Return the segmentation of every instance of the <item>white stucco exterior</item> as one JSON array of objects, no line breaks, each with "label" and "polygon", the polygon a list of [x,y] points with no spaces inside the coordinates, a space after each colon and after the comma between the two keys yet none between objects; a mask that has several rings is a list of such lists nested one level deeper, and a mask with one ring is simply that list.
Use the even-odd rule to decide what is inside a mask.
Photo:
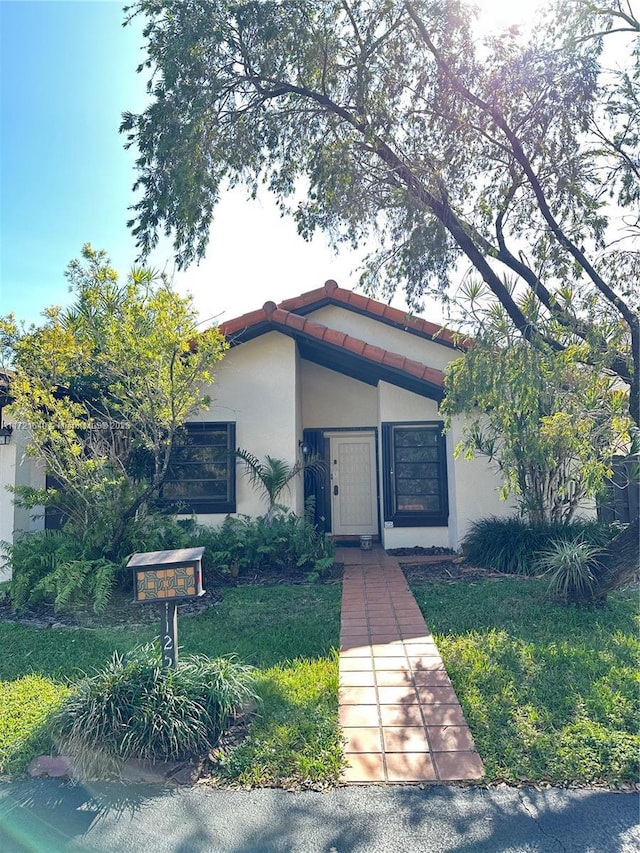
[{"label": "white stucco exterior", "polygon": [[[471,521],[485,516],[513,514],[513,504],[499,500],[500,480],[483,459],[454,458],[454,449],[462,434],[463,422],[458,418],[442,444],[439,407],[442,370],[461,353],[445,342],[403,328],[402,315],[393,325],[366,311],[367,300],[362,297],[359,311],[325,301],[316,310],[304,302],[304,311],[278,309],[270,302],[261,310],[229,323],[231,347],[217,367],[215,381],[208,390],[210,406],[191,420],[195,422],[225,425],[228,438],[235,432],[235,445],[262,459],[267,455],[292,463],[301,458],[301,447],[311,434],[329,468],[331,449],[342,435],[352,435],[351,446],[369,444],[367,467],[372,475],[369,493],[375,503],[377,536],[385,547],[437,546],[458,549]],[[417,431],[426,424],[438,441],[438,465],[446,457],[446,473],[441,466],[437,489],[442,497],[444,482],[449,512],[442,504],[429,524],[414,520],[405,526],[407,513],[415,502],[406,499],[394,523],[389,518],[390,468],[388,438],[405,425]],[[10,542],[15,530],[34,529],[43,522],[15,507],[5,486],[21,483],[44,486],[44,472],[23,453],[27,433],[16,428],[10,445],[0,448],[0,538]],[[265,505],[243,474],[242,462],[235,464],[235,514],[257,516],[265,513]],[[301,477],[281,496],[281,502],[298,513],[303,512],[305,491]],[[219,525],[228,509],[195,515],[199,523]],[[337,484],[333,471],[326,476],[325,503]],[[321,518],[331,534],[334,501]],[[336,290],[326,290],[330,300]]]},{"label": "white stucco exterior", "polygon": [[[305,430],[319,431],[327,440],[340,432],[363,430],[375,436],[378,519],[378,535],[385,548],[437,546],[458,549],[470,522],[482,516],[512,514],[514,506],[499,499],[500,481],[483,459],[454,458],[454,446],[461,437],[462,423],[458,418],[446,440],[447,487],[449,510],[448,523],[442,526],[404,527],[385,522],[382,431],[384,423],[441,423],[437,401],[387,381],[370,383],[342,373],[338,363],[334,369],[304,357],[296,340],[284,330],[267,332],[231,348],[217,370],[215,383],[210,390],[211,406],[198,420],[216,422],[235,421],[237,445],[261,458],[268,454],[292,463],[299,458]],[[460,352],[445,344],[416,335],[339,306],[328,305],[307,314],[310,320],[441,371]],[[236,513],[254,516],[264,512],[264,506],[243,476],[238,465]],[[294,483],[282,503],[301,513],[304,500],[302,479]],[[218,525],[225,515],[210,514],[197,517],[203,523]]]},{"label": "white stucco exterior", "polygon": [[32,531],[44,529],[44,509],[36,507],[31,511],[14,504],[14,495],[10,489],[23,485],[35,488],[45,488],[45,471],[43,465],[25,453],[30,432],[20,424],[16,424],[8,409],[4,413],[3,424],[14,428],[8,445],[0,445],[0,581],[10,579],[10,571],[3,567],[6,548],[3,543],[12,544],[15,533],[21,531]]}]

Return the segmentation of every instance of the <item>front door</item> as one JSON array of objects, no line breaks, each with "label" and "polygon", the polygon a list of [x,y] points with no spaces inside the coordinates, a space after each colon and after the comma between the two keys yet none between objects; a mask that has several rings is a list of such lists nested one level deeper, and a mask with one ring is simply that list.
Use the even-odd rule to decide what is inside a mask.
[{"label": "front door", "polygon": [[332,527],[331,531],[333,535],[378,535],[378,518],[376,476],[375,437],[374,433],[356,433],[347,432],[330,435],[330,480]]}]

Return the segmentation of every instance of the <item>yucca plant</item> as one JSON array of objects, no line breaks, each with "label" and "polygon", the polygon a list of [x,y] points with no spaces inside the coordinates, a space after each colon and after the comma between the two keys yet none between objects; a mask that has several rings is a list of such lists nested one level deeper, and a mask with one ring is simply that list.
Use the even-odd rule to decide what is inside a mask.
[{"label": "yucca plant", "polygon": [[597,547],[582,540],[553,542],[545,550],[540,552],[535,561],[535,566],[540,573],[549,577],[549,591],[552,596],[565,602],[576,602],[588,599],[597,581],[597,573],[598,567],[597,556],[600,551]]},{"label": "yucca plant", "polygon": [[115,652],[112,660],[94,675],[85,677],[52,719],[50,725],[51,736],[59,751],[72,757],[78,775],[85,778],[118,774],[124,762],[131,758],[147,759],[153,762],[184,759],[208,754],[215,746],[231,720],[242,708],[256,699],[252,687],[253,669],[231,658],[210,659],[204,656],[184,656],[176,669],[163,668],[159,646],[151,644],[136,649],[124,657]]}]

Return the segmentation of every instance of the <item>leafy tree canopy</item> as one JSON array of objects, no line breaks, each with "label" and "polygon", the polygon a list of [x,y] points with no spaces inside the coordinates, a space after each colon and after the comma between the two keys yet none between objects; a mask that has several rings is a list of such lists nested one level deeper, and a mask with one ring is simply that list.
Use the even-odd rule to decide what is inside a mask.
[{"label": "leafy tree canopy", "polygon": [[[224,186],[245,183],[253,193],[264,183],[307,238],[320,227],[335,240],[357,244],[373,234],[379,247],[367,259],[362,284],[388,295],[401,285],[414,305],[426,294],[447,295],[462,257],[480,274],[524,339],[559,350],[584,343],[583,359],[617,376],[630,388],[630,414],[638,422],[640,338],[637,235],[639,230],[640,24],[628,0],[557,0],[527,40],[512,29],[479,41],[474,37],[472,12],[461,0],[286,0],[271,2],[137,0],[126,12],[144,17],[147,58],[138,70],[149,70],[151,103],[142,114],[124,114],[122,129],[139,152],[137,188],[141,193],[131,224],[143,256],[154,247],[162,230],[173,235],[177,262],[184,267],[205,252],[213,211]],[[602,63],[603,44],[616,40],[616,57],[627,57],[624,69],[608,73]],[[528,292],[536,310],[526,310],[513,294]],[[623,222],[612,215],[612,204],[627,211]]]},{"label": "leafy tree canopy", "polygon": [[213,381],[212,368],[228,345],[215,327],[200,333],[191,298],[176,294],[165,279],[146,268],[134,268],[122,285],[105,252],[83,247],[83,259],[71,261],[66,273],[76,297],[71,309],[47,308],[43,325],[21,328],[11,316],[0,319],[1,342],[5,358],[11,365],[12,412],[15,419],[29,426],[30,452],[43,461],[60,488],[50,494],[26,490],[21,497],[31,504],[55,503],[80,538],[114,555],[129,523],[141,507],[152,504],[165,478],[175,436],[186,419],[209,403],[202,387]]},{"label": "leafy tree canopy", "polygon": [[632,425],[628,415],[627,398],[619,383],[602,371],[581,362],[579,344],[573,344],[559,352],[546,345],[531,346],[514,328],[500,303],[488,299],[486,289],[469,283],[463,288],[468,300],[467,311],[475,319],[477,336],[465,355],[449,364],[446,373],[446,396],[441,407],[450,428],[453,415],[466,414],[463,437],[456,448],[456,454],[485,455],[501,474],[503,481],[503,497],[513,494],[530,521],[539,524],[569,523],[583,500],[598,495],[611,475],[614,455],[627,453]]}]

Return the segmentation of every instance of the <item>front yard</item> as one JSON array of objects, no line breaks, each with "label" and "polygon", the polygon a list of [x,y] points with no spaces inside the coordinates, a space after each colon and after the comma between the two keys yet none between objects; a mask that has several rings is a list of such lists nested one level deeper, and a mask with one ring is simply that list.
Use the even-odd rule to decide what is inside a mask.
[{"label": "front yard", "polygon": [[[611,594],[607,608],[588,610],[552,606],[545,600],[545,585],[538,580],[510,579],[413,584],[412,589],[432,629],[486,767],[488,781],[615,784],[638,780],[639,702],[637,662],[640,651],[637,592]],[[182,651],[212,656],[233,654],[258,668],[258,692],[263,702],[245,737],[227,753],[215,771],[215,784],[321,786],[337,784],[342,761],[340,732],[337,723],[337,651],[339,639],[340,585],[283,585],[222,588],[222,602],[201,614],[178,619]],[[153,638],[157,625],[85,628],[40,628],[0,621],[0,773],[22,773],[31,757],[49,749],[41,724],[81,674],[104,664],[116,649],[122,653]]]},{"label": "front yard", "polygon": [[612,593],[605,608],[585,609],[549,605],[546,596],[547,582],[533,579],[507,578],[468,584],[413,584],[412,589],[435,638],[485,765],[488,780],[515,783],[522,781],[547,781],[557,784],[577,781],[614,783],[639,780],[640,677],[637,669],[640,652],[637,590]]}]

